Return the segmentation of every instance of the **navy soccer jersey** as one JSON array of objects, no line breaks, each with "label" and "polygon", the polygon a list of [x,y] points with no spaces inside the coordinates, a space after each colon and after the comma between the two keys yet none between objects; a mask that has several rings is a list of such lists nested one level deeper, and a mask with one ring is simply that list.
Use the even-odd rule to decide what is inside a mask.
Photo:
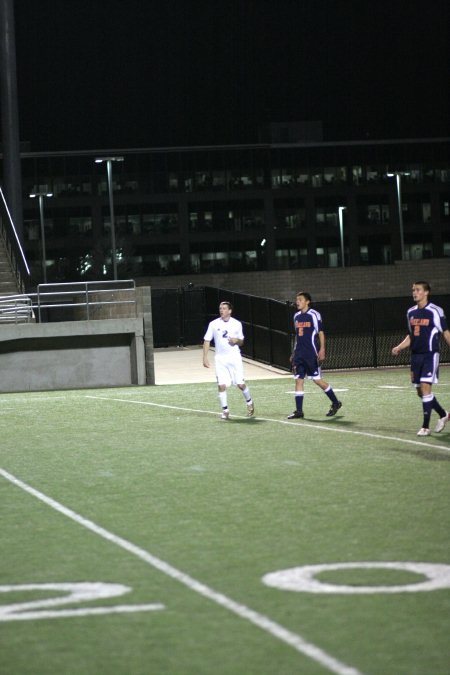
[{"label": "navy soccer jersey", "polygon": [[294,316],[294,325],[296,336],[294,355],[294,361],[299,358],[308,359],[315,359],[317,356],[317,340],[319,332],[322,331],[322,320],[319,312],[311,308],[304,312],[298,311]]},{"label": "navy soccer jersey", "polygon": [[425,307],[421,309],[416,305],[410,308],[407,313],[408,328],[411,341],[411,352],[414,354],[439,353],[439,346],[440,334],[449,328],[442,308],[430,302]]}]

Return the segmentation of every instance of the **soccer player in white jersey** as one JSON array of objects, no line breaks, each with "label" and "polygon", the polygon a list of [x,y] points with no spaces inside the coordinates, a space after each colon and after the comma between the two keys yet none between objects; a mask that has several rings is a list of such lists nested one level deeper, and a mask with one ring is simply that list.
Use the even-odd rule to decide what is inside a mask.
[{"label": "soccer player in white jersey", "polygon": [[440,405],[432,392],[432,385],[438,383],[439,355],[439,347],[441,333],[450,347],[450,332],[443,309],[430,301],[429,297],[431,290],[428,282],[420,281],[413,283],[412,292],[413,299],[416,304],[407,311],[408,334],[403,341],[392,349],[392,354],[397,355],[404,349],[411,347],[411,381],[422,401],[423,413],[423,424],[417,433],[418,436],[429,436],[431,432],[429,427],[431,414],[433,410],[440,416],[433,431],[438,433],[443,430],[449,418],[449,414]]},{"label": "soccer player in white jersey", "polygon": [[242,392],[246,402],[247,416],[250,417],[254,415],[254,404],[248,387],[245,381],[243,365],[240,349],[244,343],[244,336],[241,322],[231,316],[232,312],[232,304],[228,301],[222,301],[219,306],[219,317],[210,322],[204,336],[203,351],[203,367],[210,368],[208,354],[211,342],[214,341],[215,349],[215,368],[218,387],[218,396],[222,410],[221,418],[225,420],[229,419],[229,412],[227,394],[227,388],[232,384],[237,386]]}]

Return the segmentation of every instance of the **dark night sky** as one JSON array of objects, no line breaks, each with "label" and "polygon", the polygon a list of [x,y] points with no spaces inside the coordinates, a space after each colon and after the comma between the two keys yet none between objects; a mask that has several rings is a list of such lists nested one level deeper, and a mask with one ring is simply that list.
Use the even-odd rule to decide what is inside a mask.
[{"label": "dark night sky", "polygon": [[258,126],[270,121],[323,120],[325,140],[450,136],[449,84],[450,80],[449,0],[371,0],[40,0],[15,2],[16,46],[21,140],[30,141],[32,150],[65,150],[257,142]]}]

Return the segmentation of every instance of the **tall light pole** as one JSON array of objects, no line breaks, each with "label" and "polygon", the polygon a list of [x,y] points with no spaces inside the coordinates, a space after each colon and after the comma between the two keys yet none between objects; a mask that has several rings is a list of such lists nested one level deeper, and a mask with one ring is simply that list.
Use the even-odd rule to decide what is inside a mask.
[{"label": "tall light pole", "polygon": [[47,281],[46,262],[46,252],[45,231],[44,208],[44,197],[52,197],[54,193],[43,191],[41,192],[34,192],[29,194],[29,198],[38,198],[39,202],[40,223],[41,237],[42,261],[42,269],[43,281],[46,285]]},{"label": "tall light pole", "polygon": [[387,172],[387,177],[396,177],[396,186],[398,209],[398,214],[400,235],[401,253],[401,260],[403,261],[405,258],[404,236],[403,219],[402,204],[401,193],[401,176],[407,176],[411,174],[408,172],[397,171],[395,172]]},{"label": "tall light pole", "polygon": [[344,250],[344,246],[343,223],[343,212],[347,207],[343,206],[339,206],[338,209],[339,226],[340,232],[341,257],[341,263],[342,267],[345,267]]},{"label": "tall light pole", "polygon": [[112,162],[124,162],[124,157],[113,156],[115,157],[100,157],[95,159],[95,163],[99,164],[106,162],[107,168],[108,187],[110,212],[111,228],[111,249],[113,272],[113,279],[117,281],[117,265],[116,248],[115,225],[113,195],[112,172]]}]

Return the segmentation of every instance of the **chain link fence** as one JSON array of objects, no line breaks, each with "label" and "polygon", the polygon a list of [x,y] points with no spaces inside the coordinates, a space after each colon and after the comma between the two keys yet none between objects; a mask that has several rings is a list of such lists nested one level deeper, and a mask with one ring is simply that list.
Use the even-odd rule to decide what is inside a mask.
[{"label": "chain link fence", "polygon": [[[209,321],[218,316],[218,307],[221,301],[228,300],[233,304],[233,315],[243,323],[245,342],[242,352],[246,357],[280,368],[290,370],[289,360],[294,341],[293,316],[296,310],[295,304],[288,301],[282,302],[218,288],[189,286],[184,288],[152,290],[153,323],[155,347],[182,346],[200,344]],[[313,307],[321,313],[326,340],[326,359],[324,366],[327,370],[386,367],[409,364],[410,358],[408,349],[397,357],[391,356],[391,349],[407,335],[406,311],[413,303],[411,297],[401,297],[312,303]],[[448,318],[450,314],[450,295],[439,295],[432,298],[434,303],[443,307]],[[450,348],[442,339],[441,363],[450,363]]]}]

